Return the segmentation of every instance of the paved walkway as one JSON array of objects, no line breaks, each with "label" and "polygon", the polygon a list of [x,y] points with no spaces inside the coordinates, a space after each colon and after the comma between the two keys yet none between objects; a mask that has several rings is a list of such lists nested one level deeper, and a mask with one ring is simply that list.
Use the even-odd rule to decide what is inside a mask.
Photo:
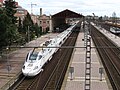
[{"label": "paved walkway", "polygon": [[[63,86],[62,90],[84,90],[85,78],[85,53],[86,53],[84,48],[78,48],[74,50],[74,54],[70,64],[70,67],[74,67],[73,80],[69,80],[71,79],[71,74],[70,74],[68,70],[68,72],[66,76],[67,76],[65,80],[66,80],[63,85]],[[104,74],[102,77],[102,81],[100,81],[100,79],[99,68],[104,67],[100,64],[99,60],[100,61],[96,53],[96,50],[92,48],[91,53],[92,51],[91,55],[92,53],[91,58],[92,62],[91,75],[92,76],[91,79],[91,90],[109,90],[108,87]],[[83,47],[84,45],[84,41],[81,40],[84,38],[84,34],[83,33],[79,33],[78,40],[77,38],[76,46]],[[66,82],[67,80],[67,84]]]}]

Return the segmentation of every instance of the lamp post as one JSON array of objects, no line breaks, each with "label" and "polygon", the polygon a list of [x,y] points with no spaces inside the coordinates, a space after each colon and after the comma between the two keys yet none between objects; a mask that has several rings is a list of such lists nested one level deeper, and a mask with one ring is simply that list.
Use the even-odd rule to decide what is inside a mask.
[{"label": "lamp post", "polygon": [[30,26],[28,26],[27,33],[27,37],[29,43],[30,40]]},{"label": "lamp post", "polygon": [[[9,54],[9,47],[6,48],[6,53],[7,65],[7,69],[8,73],[7,71],[8,75],[8,82],[9,80],[9,75],[10,77],[9,73],[10,75],[11,66],[8,58]],[[8,83],[8,84],[10,88],[10,83]]]},{"label": "lamp post", "polygon": [[36,44],[35,44],[37,47],[37,36],[35,36],[35,40]]}]

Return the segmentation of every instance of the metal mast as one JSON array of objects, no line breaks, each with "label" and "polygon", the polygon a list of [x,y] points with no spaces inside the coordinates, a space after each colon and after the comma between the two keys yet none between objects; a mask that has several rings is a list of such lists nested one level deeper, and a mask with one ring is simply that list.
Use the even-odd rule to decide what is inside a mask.
[{"label": "metal mast", "polygon": [[38,4],[32,4],[32,1],[30,5],[31,5],[31,14],[33,14],[33,6],[36,6]]}]

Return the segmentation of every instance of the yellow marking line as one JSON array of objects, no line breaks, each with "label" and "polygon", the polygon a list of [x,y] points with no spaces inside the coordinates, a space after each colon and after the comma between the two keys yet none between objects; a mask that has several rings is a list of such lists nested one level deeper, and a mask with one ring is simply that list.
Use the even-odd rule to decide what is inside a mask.
[{"label": "yellow marking line", "polygon": [[[67,81],[75,81],[80,82],[81,81],[85,81],[85,77],[74,77],[73,80],[70,80],[70,77],[68,77]],[[102,81],[100,81],[100,77],[91,77],[91,82],[106,82],[105,78],[102,78]]]},{"label": "yellow marking line", "polygon": [[[77,64],[80,63],[78,64],[82,63],[82,64],[86,62],[72,62],[72,64]],[[90,63],[99,64],[99,62],[98,62],[92,62]]]}]

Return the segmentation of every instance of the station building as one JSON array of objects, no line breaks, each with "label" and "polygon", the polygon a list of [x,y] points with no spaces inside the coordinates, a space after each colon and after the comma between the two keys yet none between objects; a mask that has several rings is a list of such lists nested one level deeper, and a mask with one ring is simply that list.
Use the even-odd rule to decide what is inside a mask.
[{"label": "station building", "polygon": [[49,32],[60,32],[64,30],[69,27],[69,25],[73,24],[71,23],[77,20],[79,20],[85,16],[82,15],[67,9],[57,13],[53,15],[48,16],[44,14],[42,14],[42,10],[40,7],[40,11],[39,24],[38,25],[42,27],[42,31],[45,32],[43,31],[49,30]]},{"label": "station building", "polygon": [[53,32],[60,31],[62,31],[69,27],[70,24],[71,26],[72,22],[75,22],[76,20],[80,20],[85,17],[82,15],[67,9],[65,10],[64,10],[56,14],[52,15],[52,19],[51,17],[52,21],[52,25],[51,23],[52,27],[53,28],[51,28]]}]

